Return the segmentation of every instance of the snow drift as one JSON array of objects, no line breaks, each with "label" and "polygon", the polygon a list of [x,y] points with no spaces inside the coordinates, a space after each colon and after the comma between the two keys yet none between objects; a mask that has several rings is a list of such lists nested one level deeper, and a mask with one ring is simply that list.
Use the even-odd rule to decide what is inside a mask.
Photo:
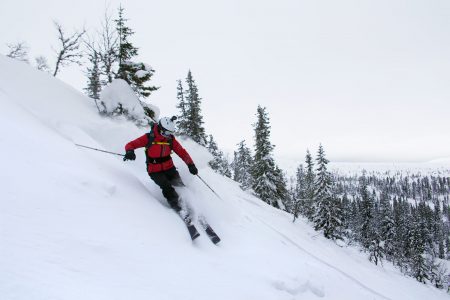
[{"label": "snow drift", "polygon": [[169,208],[157,187],[149,179],[146,173],[143,151],[137,151],[138,161],[125,163],[118,157],[75,147],[74,142],[122,153],[124,143],[145,133],[125,120],[111,120],[98,115],[93,101],[61,82],[24,64],[0,56],[0,134],[2,161],[0,177],[0,299],[106,299],[313,299],[447,299],[446,293],[406,277],[389,265],[376,266],[367,261],[365,254],[351,248],[341,248],[320,236],[301,220],[294,224],[290,215],[266,205],[258,199],[240,190],[237,184],[212,172],[207,165],[209,154],[202,148],[190,141],[181,141],[193,157],[202,176],[225,200],[217,199],[195,176],[190,175],[181,159],[175,162],[187,187],[179,192],[198,212],[204,213],[223,241],[216,247],[203,235],[193,243],[180,219]]}]

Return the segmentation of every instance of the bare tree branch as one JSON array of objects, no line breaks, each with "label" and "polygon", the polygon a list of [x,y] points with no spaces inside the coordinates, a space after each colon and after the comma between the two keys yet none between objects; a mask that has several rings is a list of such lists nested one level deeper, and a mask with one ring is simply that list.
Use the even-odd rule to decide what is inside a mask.
[{"label": "bare tree branch", "polygon": [[99,55],[102,62],[102,72],[107,78],[107,82],[111,83],[114,77],[114,65],[117,61],[118,41],[118,35],[112,22],[112,16],[108,13],[108,9],[105,8],[104,19],[101,24],[101,32],[98,32],[100,38],[99,47]]},{"label": "bare tree branch", "polygon": [[55,68],[53,76],[57,75],[61,67],[67,66],[73,63],[76,64],[81,65],[80,61],[84,53],[80,49],[80,43],[82,38],[86,31],[84,28],[81,32],[76,31],[67,37],[62,27],[58,22],[54,21],[54,24],[58,32],[58,39],[60,43],[60,50],[56,51],[57,57]]},{"label": "bare tree branch", "polygon": [[19,42],[15,44],[7,44],[5,45],[9,48],[9,52],[5,55],[8,57],[18,60],[28,63],[29,63],[28,56],[28,47],[25,42]]}]

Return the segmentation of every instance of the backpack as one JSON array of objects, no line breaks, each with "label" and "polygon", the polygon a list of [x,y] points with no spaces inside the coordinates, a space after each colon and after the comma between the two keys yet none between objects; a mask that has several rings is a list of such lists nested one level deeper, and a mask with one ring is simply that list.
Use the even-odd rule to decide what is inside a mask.
[{"label": "backpack", "polygon": [[168,138],[168,142],[154,142],[155,136],[154,131],[153,133],[154,124],[152,124],[152,128],[150,132],[146,133],[148,140],[148,142],[145,148],[146,162],[146,164],[158,164],[167,161],[171,159],[170,155],[166,157],[158,158],[150,158],[148,155],[148,150],[151,146],[156,144],[163,145],[169,145],[171,152],[173,149],[173,138]]}]

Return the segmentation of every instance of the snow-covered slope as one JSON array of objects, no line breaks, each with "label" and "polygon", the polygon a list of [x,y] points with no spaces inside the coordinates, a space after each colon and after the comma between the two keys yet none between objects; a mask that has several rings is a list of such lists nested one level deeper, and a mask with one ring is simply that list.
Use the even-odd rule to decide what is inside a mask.
[{"label": "snow-covered slope", "polygon": [[100,118],[96,113],[94,103],[73,89],[49,76],[25,65],[0,56],[0,134],[2,165],[0,176],[0,299],[91,299],[95,300],[128,299],[314,299],[446,299],[446,294],[402,275],[388,264],[383,267],[369,263],[364,254],[352,248],[341,248],[320,236],[301,220],[293,224],[289,215],[266,205],[249,194],[242,192],[234,182],[214,174],[207,166],[208,153],[190,141],[181,141],[195,159],[202,176],[225,200],[218,199],[195,177],[189,174],[183,163],[177,158],[176,163],[187,187],[179,192],[198,211],[204,214],[222,238],[222,243],[215,247],[204,235],[192,243],[182,222],[169,208],[157,187],[150,181],[145,171],[143,152],[138,152],[138,161],[124,163],[119,157],[76,147],[74,142],[121,153],[126,142],[144,133],[127,122]]}]

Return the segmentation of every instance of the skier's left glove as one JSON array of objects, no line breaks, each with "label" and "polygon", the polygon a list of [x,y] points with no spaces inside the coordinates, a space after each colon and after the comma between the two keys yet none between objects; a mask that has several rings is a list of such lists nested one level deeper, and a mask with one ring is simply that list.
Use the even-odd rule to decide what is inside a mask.
[{"label": "skier's left glove", "polygon": [[188,166],[189,170],[192,175],[196,175],[198,174],[198,170],[195,165],[196,164],[189,164]]},{"label": "skier's left glove", "polygon": [[123,160],[125,161],[128,160],[135,160],[136,158],[136,156],[133,150],[128,150],[124,156]]}]

